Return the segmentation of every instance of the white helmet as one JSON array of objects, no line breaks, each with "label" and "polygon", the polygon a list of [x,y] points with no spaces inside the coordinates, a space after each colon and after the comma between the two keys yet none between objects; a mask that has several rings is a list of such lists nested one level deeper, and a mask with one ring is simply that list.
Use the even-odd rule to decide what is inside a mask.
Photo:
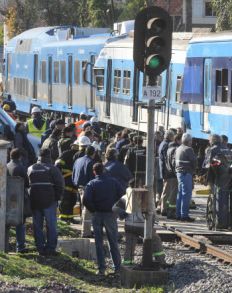
[{"label": "white helmet", "polygon": [[86,136],[82,136],[79,138],[78,139],[79,146],[87,146],[91,145],[91,143],[90,139]]},{"label": "white helmet", "polygon": [[101,148],[99,144],[97,143],[99,142],[94,141],[92,144],[92,145],[95,149],[95,151],[101,151]]},{"label": "white helmet", "polygon": [[93,116],[90,120],[91,123],[97,123],[98,121],[97,117],[95,116]]},{"label": "white helmet", "polygon": [[41,109],[38,107],[36,106],[32,108],[31,114],[37,113],[41,113]]}]

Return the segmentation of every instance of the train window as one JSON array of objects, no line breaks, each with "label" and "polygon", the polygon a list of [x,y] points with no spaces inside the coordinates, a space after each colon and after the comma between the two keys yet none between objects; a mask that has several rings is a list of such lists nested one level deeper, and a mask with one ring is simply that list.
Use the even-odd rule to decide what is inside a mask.
[{"label": "train window", "polygon": [[59,83],[59,63],[60,62],[56,61],[54,63],[54,83]]},{"label": "train window", "polygon": [[74,76],[75,82],[76,84],[80,84],[80,62],[77,60],[75,60],[74,67]]},{"label": "train window", "polygon": [[13,54],[9,53],[7,55],[7,75],[10,76],[10,69],[12,61],[12,55]]},{"label": "train window", "polygon": [[17,78],[14,78],[14,94],[17,94]]},{"label": "train window", "polygon": [[86,80],[87,77],[88,79],[87,74],[87,63],[89,62],[85,61],[82,61],[82,82],[83,84]]},{"label": "train window", "polygon": [[42,83],[46,83],[46,61],[41,61],[41,79]]},{"label": "train window", "polygon": [[228,101],[228,69],[222,69],[222,102],[225,103]]},{"label": "train window", "polygon": [[61,72],[61,83],[65,84],[66,82],[66,61],[60,61],[60,65],[61,69],[60,68]]},{"label": "train window", "polygon": [[228,69],[224,69],[220,70],[216,70],[216,94],[215,101],[218,102],[224,103],[228,102]]},{"label": "train window", "polygon": [[176,91],[176,102],[180,102],[181,91],[182,83],[182,76],[177,76]]},{"label": "train window", "polygon": [[130,86],[131,72],[127,70],[126,69],[123,73],[123,94],[128,95],[130,95]]},{"label": "train window", "polygon": [[121,84],[121,70],[117,70],[119,69],[115,70],[114,71],[114,83],[113,92],[117,94],[120,92]]},{"label": "train window", "polygon": [[96,81],[97,90],[99,91],[103,91],[104,89],[104,69],[99,68],[95,68],[94,70]]}]

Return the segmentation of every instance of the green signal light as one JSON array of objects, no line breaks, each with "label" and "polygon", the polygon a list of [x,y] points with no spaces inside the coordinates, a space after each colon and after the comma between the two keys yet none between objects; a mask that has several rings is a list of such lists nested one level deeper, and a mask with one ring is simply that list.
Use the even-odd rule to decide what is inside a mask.
[{"label": "green signal light", "polygon": [[162,63],[159,57],[157,56],[153,57],[152,57],[149,62],[148,66],[153,69],[154,69],[160,66]]}]

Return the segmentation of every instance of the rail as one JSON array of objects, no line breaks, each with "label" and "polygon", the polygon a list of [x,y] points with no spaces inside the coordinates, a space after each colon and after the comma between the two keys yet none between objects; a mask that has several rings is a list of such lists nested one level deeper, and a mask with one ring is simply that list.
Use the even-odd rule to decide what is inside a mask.
[{"label": "rail", "polygon": [[176,234],[176,235],[184,244],[189,246],[197,250],[201,253],[208,255],[210,255],[227,264],[232,264],[232,254],[231,254],[226,251],[214,246],[210,244],[208,244],[203,241],[199,239],[194,238],[180,231],[175,229],[174,227],[170,227],[165,224],[161,224],[157,222],[158,225]]}]

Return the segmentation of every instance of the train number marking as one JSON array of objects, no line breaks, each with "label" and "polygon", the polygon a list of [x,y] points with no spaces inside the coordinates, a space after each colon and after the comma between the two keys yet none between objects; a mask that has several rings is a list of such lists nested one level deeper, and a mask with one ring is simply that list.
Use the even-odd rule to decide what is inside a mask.
[{"label": "train number marking", "polygon": [[143,99],[145,100],[149,100],[153,99],[156,100],[160,100],[162,98],[162,94],[161,87],[159,86],[147,86],[143,87]]}]

